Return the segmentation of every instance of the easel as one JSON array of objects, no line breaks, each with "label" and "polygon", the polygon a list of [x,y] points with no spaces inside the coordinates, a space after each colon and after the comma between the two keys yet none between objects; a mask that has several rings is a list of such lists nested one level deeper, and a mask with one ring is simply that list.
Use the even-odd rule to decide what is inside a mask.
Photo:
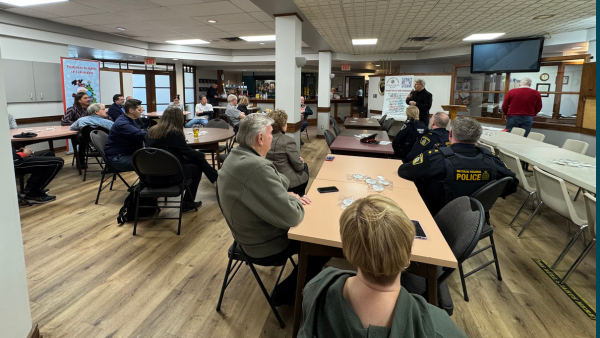
[{"label": "easel", "polygon": [[443,105],[441,106],[443,110],[449,112],[450,118],[450,120],[454,120],[456,118],[457,114],[457,112],[468,112],[468,110],[466,106],[464,105]]}]

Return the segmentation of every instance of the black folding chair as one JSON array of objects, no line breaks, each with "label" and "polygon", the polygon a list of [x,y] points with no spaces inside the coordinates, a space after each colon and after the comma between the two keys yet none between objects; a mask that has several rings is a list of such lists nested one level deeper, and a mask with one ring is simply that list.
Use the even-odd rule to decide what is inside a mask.
[{"label": "black folding chair", "polygon": [[[109,130],[101,126],[86,126],[81,129],[80,134],[81,138],[81,142],[85,142],[87,146],[85,150],[85,164],[83,177],[83,181],[86,181],[86,177],[88,172],[101,172],[104,167],[103,164],[102,157],[98,151],[96,150],[91,141],[90,134],[93,130],[100,130],[108,134]],[[89,170],[89,165],[99,165],[100,169],[98,170]],[[94,158],[96,162],[94,163],[90,163],[89,158]],[[81,152],[81,145],[80,150]]]},{"label": "black folding chair", "polygon": [[391,118],[387,120],[386,120],[382,126],[381,129],[385,131],[387,132],[385,133],[389,133],[389,132],[395,121],[395,119]]},{"label": "black folding chair", "polygon": [[385,121],[386,121],[387,115],[386,113],[385,115],[383,115],[381,119],[378,120],[379,123],[382,127]]},{"label": "black folding chair", "polygon": [[337,122],[332,116],[329,116],[330,121],[332,125],[332,127],[335,133],[335,136],[338,136],[341,132],[341,131]]},{"label": "black folding chair", "polygon": [[[229,259],[222,286],[217,306],[215,311],[220,311],[224,293],[243,263],[249,266],[256,280],[260,287],[263,294],[276,317],[281,328],[285,328],[285,324],[279,314],[272,301],[273,292],[278,284],[286,265],[288,258],[294,267],[297,265],[290,256],[268,266],[282,266],[274,287],[270,294],[267,291],[250,257],[246,255],[242,248],[235,239],[233,243],[228,250],[228,255]],[[217,201],[222,214],[224,215],[220,202],[217,182],[216,193]],[[227,219],[225,218],[228,226],[233,236],[234,233]],[[235,259],[235,262],[232,266],[232,264]]]},{"label": "black folding chair", "polygon": [[[216,118],[211,120],[203,127],[206,128],[212,128],[229,129],[229,123],[222,119]],[[200,151],[205,152],[209,152],[211,155],[212,160],[212,164],[216,169],[215,159],[215,155],[219,155],[212,150],[204,149],[199,149]],[[226,145],[219,145],[219,154],[223,152],[226,152],[228,144],[226,142]],[[235,132],[238,129],[234,129]]]},{"label": "black folding chair", "polygon": [[324,134],[328,147],[331,147],[331,145],[335,140],[336,136],[328,130],[326,130],[325,129]]},{"label": "black folding chair", "polygon": [[[186,180],[181,164],[177,158],[167,151],[155,148],[148,147],[137,150],[133,155],[132,160],[132,164],[140,180],[136,193],[136,202],[135,217],[133,235],[136,236],[137,222],[141,219],[178,219],[178,225],[177,235],[180,235],[181,225],[182,211],[184,204],[183,198],[185,193],[191,194],[188,186],[192,179]],[[165,196],[165,203],[177,203],[177,206],[164,205],[163,208],[179,208],[179,217],[138,217],[138,212],[140,208],[156,208],[153,206],[139,206],[140,197],[157,198]],[[167,185],[157,185],[148,181],[148,177],[156,176],[181,178],[180,182]],[[166,198],[182,196],[179,201],[168,201]]]},{"label": "black folding chair", "polygon": [[[101,172],[102,174],[96,199],[95,204],[98,204],[100,194],[106,187],[110,185],[109,190],[112,190],[113,184],[117,177],[126,185],[129,190],[130,185],[124,180],[120,174],[121,172],[115,169],[112,165],[108,159],[105,154],[105,148],[108,138],[108,134],[101,130],[95,130],[90,133],[90,139],[94,147],[99,153],[103,160],[104,166]],[[103,184],[110,179],[110,182],[105,185]],[[106,175],[110,176],[105,179]]]}]

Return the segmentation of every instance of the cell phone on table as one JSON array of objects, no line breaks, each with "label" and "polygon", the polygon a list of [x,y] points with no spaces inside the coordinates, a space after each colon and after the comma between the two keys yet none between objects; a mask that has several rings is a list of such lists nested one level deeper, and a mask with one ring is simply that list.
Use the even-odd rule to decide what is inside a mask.
[{"label": "cell phone on table", "polygon": [[337,192],[339,191],[337,187],[333,186],[329,186],[331,187],[323,187],[317,188],[317,191],[320,193],[326,193]]},{"label": "cell phone on table", "polygon": [[412,220],[413,223],[415,227],[416,232],[415,237],[417,239],[421,239],[426,240],[427,238],[427,236],[422,227],[419,221]]},{"label": "cell phone on table", "polygon": [[327,156],[325,160],[326,161],[333,161],[335,158],[335,156]]}]

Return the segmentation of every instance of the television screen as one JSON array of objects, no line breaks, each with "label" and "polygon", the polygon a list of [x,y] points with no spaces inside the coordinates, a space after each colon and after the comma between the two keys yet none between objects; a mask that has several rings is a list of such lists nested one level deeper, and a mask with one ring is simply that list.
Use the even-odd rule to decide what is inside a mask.
[{"label": "television screen", "polygon": [[473,43],[471,50],[471,73],[533,72],[538,72],[540,69],[541,57],[543,48],[544,38],[538,38],[522,39],[501,41],[490,43]]}]

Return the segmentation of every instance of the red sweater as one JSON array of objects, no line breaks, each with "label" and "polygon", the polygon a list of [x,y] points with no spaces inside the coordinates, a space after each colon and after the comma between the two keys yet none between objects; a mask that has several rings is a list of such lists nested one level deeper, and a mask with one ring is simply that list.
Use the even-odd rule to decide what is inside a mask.
[{"label": "red sweater", "polygon": [[541,95],[537,90],[527,87],[521,87],[510,90],[504,99],[502,106],[502,111],[508,116],[534,116],[541,111],[542,107]]}]

